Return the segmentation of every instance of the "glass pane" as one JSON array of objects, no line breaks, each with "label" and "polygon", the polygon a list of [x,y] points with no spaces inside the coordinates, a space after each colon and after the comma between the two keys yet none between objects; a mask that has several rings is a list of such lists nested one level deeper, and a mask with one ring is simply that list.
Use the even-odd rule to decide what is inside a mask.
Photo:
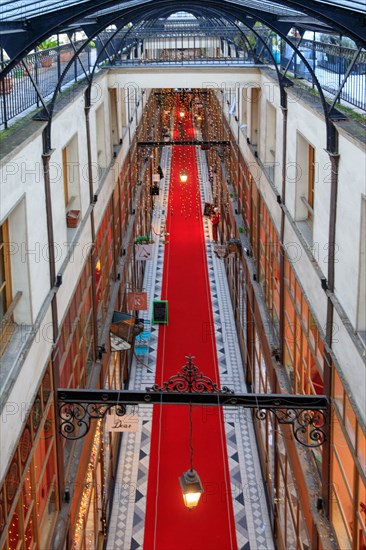
[{"label": "glass pane", "polygon": [[353,447],[354,449],[355,447],[356,422],[356,416],[353,410],[352,406],[348,397],[346,393],[345,398],[345,423],[346,429],[352,443]]},{"label": "glass pane", "polygon": [[0,288],[2,287],[4,282],[5,282],[5,273],[4,254],[4,248],[3,245],[0,249]]},{"label": "glass pane", "polygon": [[48,366],[45,373],[42,384],[43,398],[44,407],[47,404],[49,396],[50,396],[52,389],[51,370],[50,372],[51,366]]},{"label": "glass pane", "polygon": [[9,512],[19,485],[19,473],[17,460],[17,456],[15,455],[12,463],[8,471],[5,482],[6,486],[7,506],[7,511]]},{"label": "glass pane", "polygon": [[[366,476],[366,439],[361,427],[358,424],[358,443],[357,454],[359,462],[361,466],[361,468],[365,476]],[[365,505],[366,503],[366,497],[365,499]]]},{"label": "glass pane", "polygon": [[0,290],[0,320],[3,318],[6,312],[6,299],[5,286],[4,288],[1,292]]},{"label": "glass pane", "polygon": [[[334,415],[333,419],[334,419],[333,425],[334,447],[336,451],[337,456],[337,460],[333,460],[335,465],[339,462],[341,470],[343,471],[342,478],[344,477],[347,483],[349,492],[352,496],[353,491],[354,473],[354,461],[352,455],[342,431],[341,425],[339,423],[336,417]],[[338,483],[338,479],[333,472],[333,479],[335,483]],[[333,454],[334,457],[334,451]]]},{"label": "glass pane", "polygon": [[20,538],[20,525],[19,521],[18,504],[9,525],[9,549],[7,550],[13,550],[17,549]]},{"label": "glass pane", "polygon": [[352,547],[350,537],[349,529],[347,523],[344,519],[343,513],[338,501],[335,498],[332,503],[332,510],[331,517],[332,521],[336,534],[339,547],[343,550],[351,550]]},{"label": "glass pane", "polygon": [[0,533],[2,533],[4,529],[6,520],[6,514],[4,498],[4,489],[1,489],[0,494]]},{"label": "glass pane", "polygon": [[27,460],[29,456],[30,451],[32,447],[32,440],[30,426],[25,426],[24,430],[19,443],[20,459],[21,470],[23,471],[23,469]]},{"label": "glass pane", "polygon": [[342,418],[343,416],[343,402],[344,390],[343,385],[339,376],[335,368],[333,369],[334,375],[334,403],[336,404],[341,416]]}]

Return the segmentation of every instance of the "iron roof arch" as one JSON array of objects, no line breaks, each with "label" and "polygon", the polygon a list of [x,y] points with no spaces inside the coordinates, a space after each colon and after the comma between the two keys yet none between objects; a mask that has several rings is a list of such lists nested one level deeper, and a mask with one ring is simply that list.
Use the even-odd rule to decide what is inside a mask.
[{"label": "iron roof arch", "polygon": [[[47,125],[44,131],[43,143],[44,145],[44,153],[48,153],[51,149],[51,131],[53,115],[56,102],[57,96],[60,91],[62,83],[71,66],[74,61],[75,56],[78,57],[83,50],[89,45],[94,35],[94,33],[77,51],[75,48],[75,54],[67,63],[58,81],[47,111]],[[127,22],[131,22],[134,18],[135,10],[131,10],[129,14],[125,13],[124,16],[113,14],[107,21],[103,21],[102,25],[98,30],[98,34],[111,25],[122,19],[121,24],[111,35],[100,51],[94,64],[91,76],[88,79],[88,85],[86,93],[86,107],[90,106],[91,87],[92,87],[96,67],[101,56],[115,36],[116,36]],[[259,34],[251,29],[267,50],[272,59],[276,70],[279,86],[281,90],[281,98],[283,95],[284,81],[275,61],[272,53],[270,49]],[[214,10],[215,15],[220,15],[220,10]],[[133,25],[127,32],[127,35],[134,27]],[[237,27],[240,32],[244,34],[241,29]]]},{"label": "iron roof arch", "polygon": [[[3,32],[2,46],[12,57],[13,66],[42,40],[53,34],[60,32],[66,26],[74,23],[87,16],[93,16],[100,17],[97,12],[115,6],[115,0],[91,0],[50,12],[44,13],[40,16],[27,19],[16,19],[0,23],[0,28]],[[328,24],[342,34],[349,36],[360,46],[366,46],[366,12],[349,10],[342,8],[337,4],[321,2],[317,0],[281,0],[281,2],[269,2],[268,7],[278,5],[283,8],[288,7],[300,10],[304,14],[310,15]],[[33,32],[31,40],[21,40],[18,34],[17,39],[18,46],[11,44],[12,34],[6,32],[7,28],[10,29],[12,25],[18,26],[19,30],[25,31],[28,27],[29,32]],[[247,9],[252,9],[243,3],[230,3],[225,0],[221,0],[218,7],[223,13],[232,12],[237,7]],[[147,0],[138,4],[137,8],[142,14],[146,12],[146,7],[153,5],[152,0]],[[199,9],[202,13],[202,4],[213,5],[212,0],[200,0]],[[123,16],[128,10],[128,5],[124,9],[123,4],[120,8],[120,15]],[[154,9],[163,3],[159,0],[154,2]],[[290,26],[296,26],[296,18],[290,22]],[[273,18],[280,22],[277,14]],[[10,0],[9,5],[17,3]],[[252,10],[257,12],[264,10]],[[84,26],[80,22],[80,27]],[[35,20],[38,24],[34,25]]]},{"label": "iron roof arch", "polygon": [[[241,28],[234,22],[236,21],[232,21],[231,23],[237,28],[239,32],[243,35],[244,39],[247,43],[250,50],[253,51],[253,50],[245,34]],[[216,16],[212,18],[213,22],[219,20],[221,24],[220,18],[221,19],[227,22],[229,22],[229,20],[225,13],[225,16],[221,14],[220,15],[215,13]],[[155,20],[154,21],[161,19],[162,17],[158,14]],[[161,8],[162,13],[166,14],[167,13],[165,9]],[[169,16],[168,14],[167,16],[163,18],[166,22],[168,20]],[[176,13],[176,10],[172,10],[171,14],[169,15]],[[201,15],[203,10],[199,10],[201,11],[196,13],[200,15]],[[188,12],[193,14],[195,10],[191,10]],[[205,16],[205,20],[209,20],[210,18]],[[122,37],[120,43],[122,43],[122,40],[126,37]],[[262,41],[263,41],[259,35],[258,38]],[[213,25],[211,28],[215,28]],[[202,29],[202,26],[198,28]]]},{"label": "iron roof arch", "polygon": [[[276,23],[276,17],[270,14],[265,15],[240,4],[232,5],[227,12],[223,11],[223,5],[221,0],[204,0],[200,7],[200,15],[202,15],[202,8],[206,14],[214,13],[218,16],[230,21],[234,16],[236,20],[240,21],[253,32],[253,27],[247,24],[247,15],[262,23],[275,32],[293,49],[300,58],[312,76],[315,85],[319,93],[327,128],[327,149],[334,152],[335,144],[333,137],[334,135],[334,127],[330,118],[337,113],[333,104],[330,109],[325,99],[324,94],[311,66],[307,60],[291,41],[287,37],[288,28],[289,22],[285,28],[286,33],[279,29]],[[122,11],[117,14],[115,13],[109,18],[110,13],[103,18],[103,24],[98,28],[99,32],[123,17],[126,23],[132,20],[139,21],[146,20],[146,9],[144,12],[144,18],[139,17],[142,9],[141,4]],[[170,8],[171,3],[170,0],[158,0],[154,5],[153,9],[148,11],[149,17],[162,13],[167,14],[177,12],[176,8]],[[274,63],[281,91],[281,103],[283,103],[283,88],[279,70],[275,62],[271,51],[266,47],[267,50]],[[197,10],[197,6],[191,0],[182,4],[182,8],[194,14]],[[2,77],[8,73],[17,61],[13,59],[1,74]],[[76,52],[77,56],[89,43],[91,39],[90,36],[84,46]],[[110,3],[110,0],[100,0],[99,4],[105,5]],[[58,82],[54,97],[56,97],[60,87]],[[63,74],[70,68],[71,61],[67,66]],[[285,0],[290,2],[299,0]],[[148,5],[145,2],[144,9]]]}]

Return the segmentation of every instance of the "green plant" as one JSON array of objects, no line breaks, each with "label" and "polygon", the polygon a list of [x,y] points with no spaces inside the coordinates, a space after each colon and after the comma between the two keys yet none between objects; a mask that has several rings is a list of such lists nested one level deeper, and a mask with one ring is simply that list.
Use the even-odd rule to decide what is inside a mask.
[{"label": "green plant", "polygon": [[57,40],[52,38],[48,38],[38,45],[38,49],[41,50],[45,50],[57,47]]}]

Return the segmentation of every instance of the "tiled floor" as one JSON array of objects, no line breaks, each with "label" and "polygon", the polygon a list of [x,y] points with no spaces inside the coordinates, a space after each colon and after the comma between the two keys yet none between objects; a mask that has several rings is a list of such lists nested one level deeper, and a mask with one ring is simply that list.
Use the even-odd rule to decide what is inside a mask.
[{"label": "tiled floor", "polygon": [[[237,535],[238,547],[243,550],[261,550],[274,548],[254,433],[249,410],[226,407],[224,415],[233,504]],[[144,526],[152,417],[152,407],[148,405],[139,406],[138,414],[141,424],[141,431],[123,435],[107,545],[108,550],[119,549],[126,550],[143,549]],[[204,225],[209,275],[221,385],[231,387],[241,394],[246,392],[240,354],[232,321],[233,315],[223,261],[216,258],[213,253],[213,246],[210,242],[210,221],[204,217]],[[154,299],[160,299],[164,256],[164,237],[156,236],[154,259],[147,263],[145,276],[144,289],[148,293],[149,303]],[[147,367],[138,364],[133,367],[130,389],[143,389],[154,384],[158,336],[158,327],[154,326],[151,330]],[[159,201],[156,205],[154,219],[154,232],[159,234],[164,226],[167,209],[168,189],[171,149],[166,147],[163,152],[162,165],[165,174],[164,193],[159,196]],[[204,152],[197,148],[197,164],[201,185],[202,206],[205,201],[211,202],[212,196],[208,181],[207,167]],[[147,321],[151,318],[150,310],[144,314]]]}]

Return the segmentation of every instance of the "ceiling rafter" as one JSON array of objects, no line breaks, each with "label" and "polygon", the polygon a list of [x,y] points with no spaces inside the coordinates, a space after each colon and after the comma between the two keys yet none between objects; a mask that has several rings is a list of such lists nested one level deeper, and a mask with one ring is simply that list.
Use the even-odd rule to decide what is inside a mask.
[{"label": "ceiling rafter", "polygon": [[[171,8],[171,3],[164,0],[127,0],[117,3],[112,0],[62,0],[41,0],[26,3],[15,0],[2,3],[1,9],[0,32],[0,44],[12,59],[21,59],[40,42],[52,34],[67,30],[71,24],[74,30],[79,27],[85,29],[90,26],[89,37],[93,26],[99,27],[100,20],[112,13],[120,13],[121,17],[132,7],[137,6],[137,18],[145,19],[147,8],[151,8],[150,17],[154,10],[166,9],[166,14],[177,12],[177,8]],[[284,31],[287,26],[300,26],[304,29],[309,28],[330,29],[346,35],[355,40],[359,46],[366,47],[366,7],[360,2],[353,0],[342,0],[342,4],[337,0],[283,0],[279,1],[265,0],[201,0],[197,2],[192,1],[180,4],[179,11],[185,10],[196,11],[196,17],[202,19],[202,9],[205,8],[205,19],[209,18],[210,7],[214,7],[224,15],[236,12],[238,7],[253,15],[260,14],[262,19],[266,19],[273,29]]]}]

